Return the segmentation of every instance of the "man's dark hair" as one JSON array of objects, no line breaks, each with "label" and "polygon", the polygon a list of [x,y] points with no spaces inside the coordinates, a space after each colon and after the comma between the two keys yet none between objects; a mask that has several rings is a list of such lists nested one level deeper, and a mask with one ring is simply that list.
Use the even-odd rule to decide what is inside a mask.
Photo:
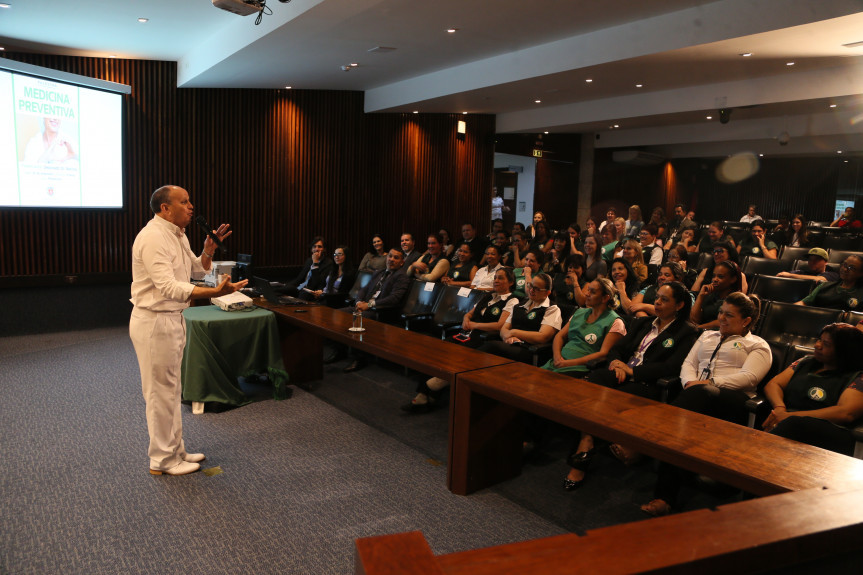
[{"label": "man's dark hair", "polygon": [[161,211],[161,205],[166,203],[170,205],[170,194],[172,187],[170,186],[162,186],[153,193],[150,200],[150,207],[154,214],[159,214]]}]

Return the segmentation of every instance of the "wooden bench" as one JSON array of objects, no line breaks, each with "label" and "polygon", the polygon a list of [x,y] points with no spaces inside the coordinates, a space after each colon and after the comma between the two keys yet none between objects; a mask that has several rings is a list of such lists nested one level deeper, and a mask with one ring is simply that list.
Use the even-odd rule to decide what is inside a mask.
[{"label": "wooden bench", "polygon": [[863,479],[863,461],[665,404],[522,364],[513,364],[459,374],[451,396],[449,449],[448,486],[455,494],[465,495],[518,475],[521,469],[523,435],[520,413],[526,411],[610,441],[622,443],[642,453],[718,480],[756,495],[768,495],[817,487],[852,478]]},{"label": "wooden bench", "polygon": [[[857,573],[863,560],[863,485],[860,480],[725,505],[712,510],[706,509],[588,531],[582,536],[570,534],[436,556],[419,531],[359,539],[355,543],[355,575],[497,575],[501,573],[518,573],[522,575],[653,573],[747,574],[752,573]],[[807,568],[788,571],[790,567],[808,564]]]},{"label": "wooden bench", "polygon": [[367,319],[363,323],[366,331],[358,333],[348,331],[352,324],[352,314],[324,306],[292,306],[274,305],[261,298],[254,303],[274,312],[278,320],[285,368],[294,383],[318,380],[323,377],[323,340],[328,339],[338,342],[428,375],[438,377],[453,384],[456,375],[480,369],[511,364],[511,360],[450,343],[428,335],[407,331],[403,328]]}]

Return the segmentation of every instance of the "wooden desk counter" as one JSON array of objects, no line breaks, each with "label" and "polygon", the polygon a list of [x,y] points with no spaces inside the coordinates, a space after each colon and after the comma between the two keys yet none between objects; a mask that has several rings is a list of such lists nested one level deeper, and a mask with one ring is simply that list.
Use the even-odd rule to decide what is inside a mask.
[{"label": "wooden desk counter", "polygon": [[[511,360],[482,352],[422,334],[408,331],[403,328],[364,318],[363,325],[366,331],[358,333],[348,331],[352,324],[352,314],[324,306],[290,306],[274,305],[261,298],[254,303],[274,312],[279,320],[286,368],[293,381],[306,381],[322,378],[322,339],[327,338],[418,371],[453,383],[455,375],[480,369],[511,364]],[[305,374],[306,379],[301,379],[299,374]]]},{"label": "wooden desk counter", "polygon": [[645,454],[718,480],[757,495],[767,495],[831,485],[834,481],[863,480],[863,461],[717,419],[565,376],[540,370],[522,363],[458,375],[454,404],[451,409],[449,487],[456,494],[467,494],[520,473],[522,437],[517,412],[524,410],[610,441],[623,443]]}]

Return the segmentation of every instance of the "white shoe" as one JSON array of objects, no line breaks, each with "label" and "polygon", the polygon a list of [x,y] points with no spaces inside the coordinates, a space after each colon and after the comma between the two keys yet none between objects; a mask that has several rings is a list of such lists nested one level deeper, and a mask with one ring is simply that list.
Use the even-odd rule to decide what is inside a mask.
[{"label": "white shoe", "polygon": [[205,460],[206,456],[202,453],[186,453],[183,457],[183,461],[193,463],[198,463]]},{"label": "white shoe", "polygon": [[169,469],[165,470],[149,469],[150,473],[154,475],[160,475],[165,474],[175,476],[189,474],[198,471],[201,466],[197,463],[188,462],[184,461]]}]

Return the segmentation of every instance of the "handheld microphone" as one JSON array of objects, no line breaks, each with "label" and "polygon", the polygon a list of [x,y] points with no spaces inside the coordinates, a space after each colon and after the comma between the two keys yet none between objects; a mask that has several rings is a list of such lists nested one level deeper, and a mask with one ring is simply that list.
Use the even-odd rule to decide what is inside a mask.
[{"label": "handheld microphone", "polygon": [[212,232],[212,228],[210,226],[207,222],[205,217],[200,215],[196,217],[196,222],[201,230],[214,241],[219,248],[223,248],[223,244],[219,238]]}]

